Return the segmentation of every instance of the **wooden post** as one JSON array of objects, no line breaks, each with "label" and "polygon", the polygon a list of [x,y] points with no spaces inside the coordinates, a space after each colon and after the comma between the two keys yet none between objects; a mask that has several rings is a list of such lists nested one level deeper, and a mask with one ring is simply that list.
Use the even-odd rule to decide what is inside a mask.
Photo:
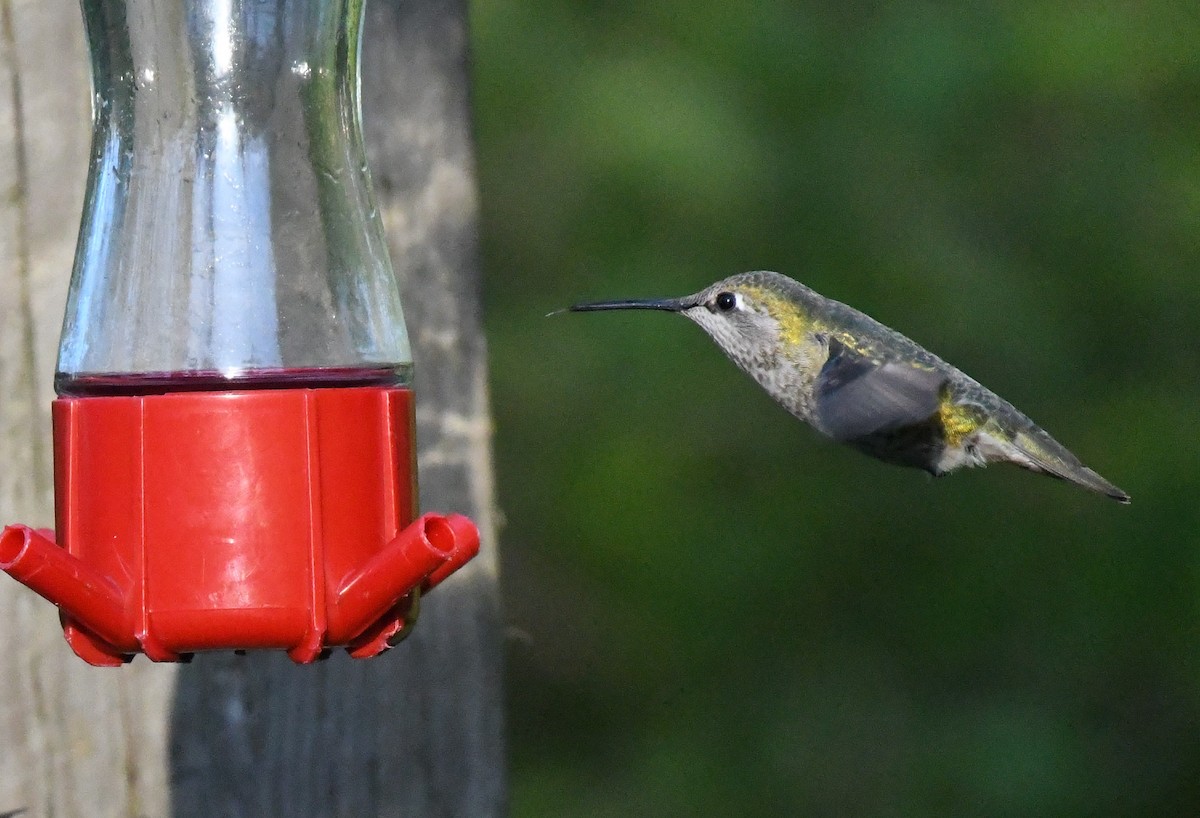
[{"label": "wooden post", "polygon": [[[416,632],[405,644],[378,659],[358,662],[339,655],[315,666],[296,667],[282,655],[202,655],[186,666],[155,666],[143,658],[120,670],[92,669],[75,658],[62,640],[53,608],[15,582],[0,576],[0,813],[25,807],[30,817],[89,818],[128,816],[496,815],[503,812],[505,795],[500,642],[488,416],[477,246],[477,216],[469,124],[465,2],[374,0],[368,4],[362,64],[366,139],[375,185],[402,290],[416,361],[422,507],[470,513],[484,534],[483,553],[426,600]],[[90,135],[86,53],[75,3],[0,3],[0,278],[0,523],[52,524],[48,415],[55,355],[82,198]]]}]

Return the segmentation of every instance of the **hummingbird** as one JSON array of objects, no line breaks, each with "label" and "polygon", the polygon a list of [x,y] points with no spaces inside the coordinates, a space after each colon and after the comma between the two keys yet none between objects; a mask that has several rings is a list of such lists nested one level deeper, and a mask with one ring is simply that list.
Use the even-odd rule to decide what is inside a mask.
[{"label": "hummingbird", "polygon": [[746,372],[783,407],[827,437],[889,463],[921,469],[937,477],[961,468],[1004,462],[1069,482],[1127,504],[1130,496],[1086,465],[1014,406],[907,337],[847,305],[821,295],[801,283],[776,272],[756,271],[729,276],[694,294],[678,298],[615,300],[576,304],[569,311],[656,310],[683,314],[700,326],[736,365]]}]

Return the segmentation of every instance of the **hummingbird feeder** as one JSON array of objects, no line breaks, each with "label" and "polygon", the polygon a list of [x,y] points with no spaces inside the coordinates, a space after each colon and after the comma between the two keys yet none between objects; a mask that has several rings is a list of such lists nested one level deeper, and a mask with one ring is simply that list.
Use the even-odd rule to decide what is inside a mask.
[{"label": "hummingbird feeder", "polygon": [[119,665],[141,652],[155,661],[181,661],[200,650],[281,649],[303,664],[343,646],[355,657],[375,656],[407,634],[420,596],[478,553],[478,531],[465,516],[416,515],[416,466],[410,344],[365,161],[357,96],[362,0],[83,0],[92,68],[94,129],[85,205],[60,345],[53,407],[55,532],[10,525],[0,536],[0,568],[59,607],[66,639],[77,655],[94,665]]}]

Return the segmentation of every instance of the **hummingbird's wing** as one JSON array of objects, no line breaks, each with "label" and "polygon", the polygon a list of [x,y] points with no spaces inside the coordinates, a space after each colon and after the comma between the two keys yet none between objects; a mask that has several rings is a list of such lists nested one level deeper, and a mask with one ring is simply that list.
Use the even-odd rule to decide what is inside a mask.
[{"label": "hummingbird's wing", "polygon": [[923,423],[939,411],[940,396],[947,376],[935,370],[900,361],[879,361],[859,353],[830,336],[828,358],[817,377],[815,385],[815,406],[817,419],[821,429],[837,441],[846,442]]}]

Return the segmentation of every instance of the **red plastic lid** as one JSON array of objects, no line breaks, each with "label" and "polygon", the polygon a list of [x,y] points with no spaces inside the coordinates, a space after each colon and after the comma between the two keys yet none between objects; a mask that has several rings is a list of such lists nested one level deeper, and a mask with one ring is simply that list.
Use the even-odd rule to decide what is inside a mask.
[{"label": "red plastic lid", "polygon": [[180,393],[149,396],[71,398],[54,401],[57,534],[65,553],[28,531],[18,550],[7,532],[0,566],[63,607],[66,637],[78,654],[94,664],[116,664],[138,650],[161,662],[199,650],[275,648],[288,650],[295,661],[310,662],[331,646],[347,646],[355,656],[376,655],[403,631],[414,592],[431,587],[478,552],[478,531],[466,517],[428,515],[415,523],[415,460],[412,393],[406,389],[377,387]]}]

